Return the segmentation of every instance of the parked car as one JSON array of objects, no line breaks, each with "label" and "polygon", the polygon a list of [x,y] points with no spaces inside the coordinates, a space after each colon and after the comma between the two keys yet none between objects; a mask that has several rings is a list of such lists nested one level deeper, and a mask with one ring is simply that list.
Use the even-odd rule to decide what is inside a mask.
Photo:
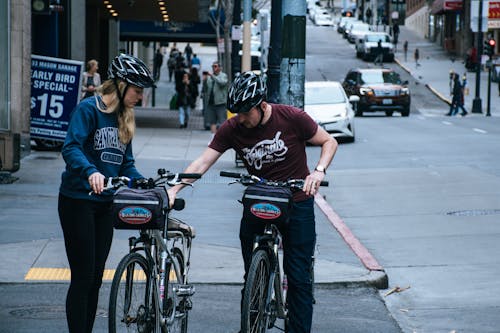
[{"label": "parked car", "polygon": [[333,23],[333,19],[329,13],[321,12],[317,12],[314,16],[314,23],[319,26],[333,26],[334,22]]},{"label": "parked car", "polygon": [[344,17],[344,16],[340,18],[337,24],[337,32],[343,34],[347,24],[355,22],[359,22],[356,18],[352,17]]},{"label": "parked car", "polygon": [[356,96],[348,98],[342,86],[339,82],[329,81],[314,81],[305,83],[305,105],[304,110],[321,126],[334,137],[342,139],[348,142],[354,142],[355,138],[354,123],[354,112],[350,103],[356,103],[360,99]]},{"label": "parked car", "polygon": [[394,45],[390,36],[386,33],[370,32],[371,33],[366,33],[362,39],[356,41],[356,56],[366,61],[375,59],[377,55],[377,51],[378,41],[380,40],[382,45],[384,56],[384,61],[390,62],[394,61]]},{"label": "parked car", "polygon": [[388,68],[372,68],[368,69],[351,69],[347,74],[342,84],[348,96],[359,96],[360,99],[356,111],[356,116],[362,116],[364,112],[385,111],[387,116],[392,116],[393,112],[400,112],[403,117],[409,116],[411,99],[407,81],[402,82],[399,74],[393,70]]},{"label": "parked car", "polygon": [[360,39],[364,37],[365,35],[371,31],[371,29],[369,25],[365,23],[359,23],[355,22],[357,23],[352,23],[349,28],[346,31],[347,38],[350,43],[355,43],[355,41]]}]

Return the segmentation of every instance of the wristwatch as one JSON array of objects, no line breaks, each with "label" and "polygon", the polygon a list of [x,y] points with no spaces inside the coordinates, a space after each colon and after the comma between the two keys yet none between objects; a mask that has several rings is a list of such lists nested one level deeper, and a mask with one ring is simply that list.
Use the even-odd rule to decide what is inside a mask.
[{"label": "wristwatch", "polygon": [[317,167],[316,165],[315,171],[321,172],[325,174],[326,174],[326,168],[324,166],[320,165],[318,165]]}]

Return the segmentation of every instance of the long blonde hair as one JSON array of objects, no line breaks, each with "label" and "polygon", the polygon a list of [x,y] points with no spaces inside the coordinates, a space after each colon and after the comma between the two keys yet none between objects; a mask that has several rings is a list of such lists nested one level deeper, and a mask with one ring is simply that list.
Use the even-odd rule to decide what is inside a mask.
[{"label": "long blonde hair", "polygon": [[[102,111],[108,113],[116,112],[118,120],[118,128],[119,140],[124,144],[128,144],[133,138],[135,131],[135,117],[133,108],[123,106],[122,112],[120,112],[120,101],[116,90],[116,86],[113,80],[106,80],[102,85],[97,88],[97,92],[102,95],[111,95],[111,103],[103,110],[97,106]],[[122,97],[124,93],[127,85],[124,81],[118,80],[118,88]]]}]

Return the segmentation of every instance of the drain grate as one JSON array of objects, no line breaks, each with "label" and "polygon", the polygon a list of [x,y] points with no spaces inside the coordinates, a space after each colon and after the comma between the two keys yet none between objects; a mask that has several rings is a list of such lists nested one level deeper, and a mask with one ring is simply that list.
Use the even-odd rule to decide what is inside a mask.
[{"label": "drain grate", "polygon": [[500,214],[500,209],[478,209],[474,210],[465,210],[459,211],[447,212],[446,215],[457,216],[474,216],[493,215]]}]

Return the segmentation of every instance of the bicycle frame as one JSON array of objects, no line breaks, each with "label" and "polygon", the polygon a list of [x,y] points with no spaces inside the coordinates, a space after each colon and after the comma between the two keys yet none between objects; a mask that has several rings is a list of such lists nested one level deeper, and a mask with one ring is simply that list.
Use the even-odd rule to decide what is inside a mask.
[{"label": "bicycle frame", "polygon": [[[276,225],[269,223],[265,227],[264,232],[260,235],[255,235],[254,248],[253,252],[259,249],[265,249],[268,253],[271,260],[271,266],[270,275],[268,283],[268,293],[266,301],[266,304],[271,304],[271,300],[275,297],[277,304],[277,317],[285,320],[287,316],[286,303],[286,295],[283,289],[282,278],[284,275],[282,266],[280,263],[279,251],[281,242],[281,235]],[[271,309],[265,309],[269,317],[272,314]]]}]

